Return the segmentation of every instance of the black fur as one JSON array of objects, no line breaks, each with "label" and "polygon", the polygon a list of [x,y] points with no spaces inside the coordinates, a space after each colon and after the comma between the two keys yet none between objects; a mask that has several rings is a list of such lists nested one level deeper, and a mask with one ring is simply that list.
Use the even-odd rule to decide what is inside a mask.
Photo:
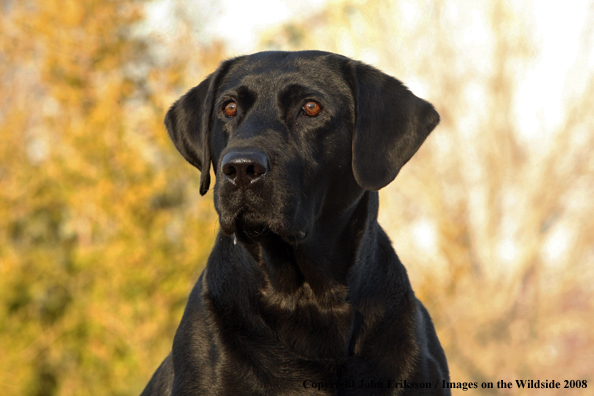
[{"label": "black fur", "polygon": [[[169,134],[181,154],[202,172],[200,191],[204,195],[210,186],[209,171],[211,162],[216,176],[214,199],[222,227],[205,269],[192,292],[169,355],[151,379],[142,395],[449,395],[449,390],[440,388],[449,378],[446,360],[427,311],[413,293],[406,271],[377,221],[379,189],[390,183],[440,120],[432,105],[412,94],[401,82],[367,65],[330,53],[310,51],[304,52],[265,52],[224,61],[217,71],[177,101],[168,112],[165,121]],[[303,105],[311,100],[321,105],[321,112],[314,117],[306,115]],[[232,101],[238,105],[234,116],[225,114],[225,106]]]}]

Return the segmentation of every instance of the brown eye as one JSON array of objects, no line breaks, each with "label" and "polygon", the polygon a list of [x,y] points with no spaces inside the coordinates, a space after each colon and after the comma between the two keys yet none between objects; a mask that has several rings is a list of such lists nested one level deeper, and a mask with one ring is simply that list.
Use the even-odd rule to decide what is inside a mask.
[{"label": "brown eye", "polygon": [[234,102],[229,102],[229,103],[225,105],[224,110],[226,114],[228,117],[232,117],[236,115],[237,111],[237,104]]},{"label": "brown eye", "polygon": [[317,115],[320,113],[321,109],[320,105],[318,103],[311,101],[307,102],[306,102],[302,108],[306,115],[312,117]]}]

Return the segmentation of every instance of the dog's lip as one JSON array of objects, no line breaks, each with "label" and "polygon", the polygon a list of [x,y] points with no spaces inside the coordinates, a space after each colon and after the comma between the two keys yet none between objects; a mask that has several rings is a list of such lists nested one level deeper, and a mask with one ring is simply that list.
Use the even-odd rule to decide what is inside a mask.
[{"label": "dog's lip", "polygon": [[288,243],[293,244],[299,243],[307,237],[307,233],[302,230],[297,230],[277,229],[279,228],[266,223],[261,223],[247,224],[244,220],[243,211],[240,210],[235,217],[230,235],[240,236],[239,240],[244,239],[241,236],[245,236],[249,240],[257,242],[258,239],[271,234],[276,234],[283,240]]},{"label": "dog's lip", "polygon": [[[293,245],[297,244],[301,242],[306,238],[307,234],[303,231],[299,231],[293,234],[279,233],[269,230],[271,229],[266,228],[265,230],[260,232],[251,230],[250,231],[237,229],[237,230],[233,235],[237,237],[238,234],[245,235],[247,239],[254,242],[258,242],[259,239],[265,237],[271,233],[278,235],[283,241],[289,244]],[[239,240],[243,239],[240,236]]]}]

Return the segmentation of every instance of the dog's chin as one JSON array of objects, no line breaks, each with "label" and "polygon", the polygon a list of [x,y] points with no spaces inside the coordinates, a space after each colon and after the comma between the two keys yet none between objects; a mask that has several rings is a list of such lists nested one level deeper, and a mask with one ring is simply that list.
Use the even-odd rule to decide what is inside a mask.
[{"label": "dog's chin", "polygon": [[229,236],[235,235],[240,241],[247,242],[262,242],[266,239],[280,238],[287,243],[294,244],[301,242],[306,238],[307,234],[305,231],[292,229],[279,222],[271,221],[266,221],[241,213],[234,216],[220,216],[219,220],[222,232]]}]

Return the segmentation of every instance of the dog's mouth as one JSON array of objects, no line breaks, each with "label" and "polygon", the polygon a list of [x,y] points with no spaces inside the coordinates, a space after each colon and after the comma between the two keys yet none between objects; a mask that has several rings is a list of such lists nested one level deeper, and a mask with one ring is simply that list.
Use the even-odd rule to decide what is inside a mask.
[{"label": "dog's mouth", "polygon": [[266,219],[259,213],[255,213],[243,207],[232,216],[220,216],[220,223],[222,231],[227,235],[234,235],[239,241],[260,243],[263,239],[273,237],[279,237],[288,243],[294,244],[300,242],[307,236],[306,232],[299,230],[293,231],[278,219]]},{"label": "dog's mouth", "polygon": [[246,223],[240,214],[235,224],[235,230],[234,235],[241,240],[245,239],[256,242],[262,238],[264,238],[273,231],[266,225],[262,224],[252,224]]},{"label": "dog's mouth", "polygon": [[291,192],[279,193],[279,189],[275,190],[268,185],[263,185],[258,188],[246,189],[240,189],[234,188],[228,183],[219,182],[215,187],[215,207],[219,216],[219,222],[223,233],[229,236],[235,235],[238,241],[249,243],[257,243],[280,239],[291,244],[299,243],[307,237],[309,226],[308,216],[303,214],[298,201],[297,203]]}]

